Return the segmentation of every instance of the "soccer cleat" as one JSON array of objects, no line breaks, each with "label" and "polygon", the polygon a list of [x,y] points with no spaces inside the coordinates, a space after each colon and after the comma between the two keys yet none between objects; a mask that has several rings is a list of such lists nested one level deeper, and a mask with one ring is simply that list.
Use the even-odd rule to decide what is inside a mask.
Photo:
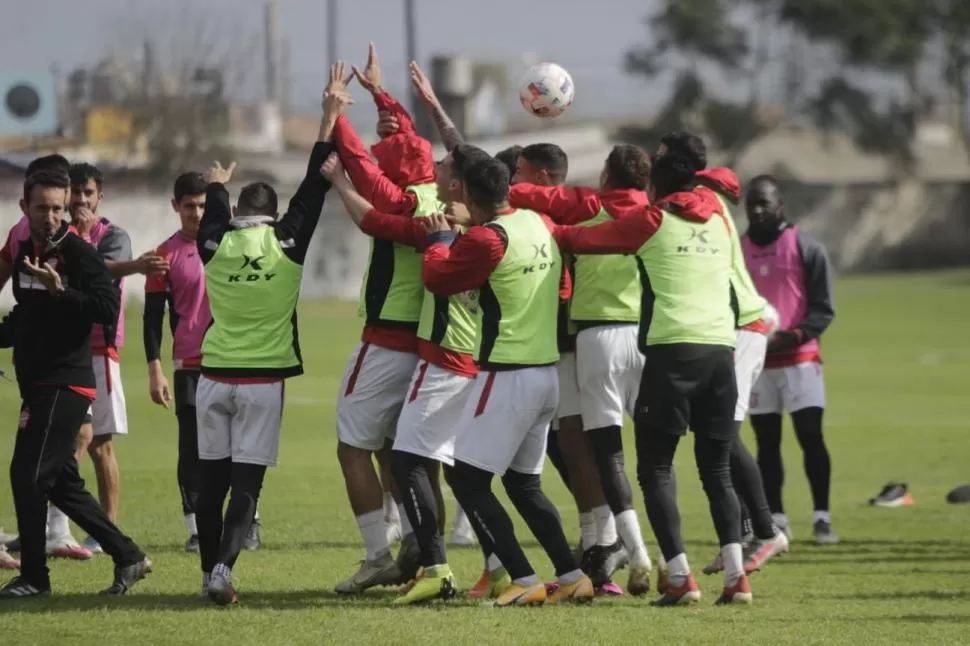
[{"label": "soccer cleat", "polygon": [[196,534],[192,534],[186,541],[184,547],[184,551],[188,553],[198,553],[200,549],[199,542],[199,536]]},{"label": "soccer cleat", "polygon": [[491,585],[491,576],[488,570],[485,569],[473,587],[465,593],[465,597],[476,598],[488,598]]},{"label": "soccer cleat", "polygon": [[658,572],[657,591],[661,596],[665,593],[668,587],[669,583],[668,574],[667,570],[662,567],[658,567]]},{"label": "soccer cleat", "polygon": [[435,570],[435,575],[426,574],[415,581],[407,593],[391,602],[395,605],[406,605],[424,602],[436,599],[442,599],[446,600],[454,598],[457,594],[457,586],[450,569],[446,566],[438,566]]},{"label": "soccer cleat", "polygon": [[701,594],[692,573],[689,573],[680,585],[676,585],[668,579],[665,586],[665,590],[660,597],[651,603],[652,606],[661,607],[666,607],[680,605],[686,605],[698,602],[701,598]]},{"label": "soccer cleat", "polygon": [[640,596],[648,592],[650,588],[650,583],[651,567],[644,565],[631,565],[627,585],[627,591],[634,596]]},{"label": "soccer cleat", "polygon": [[589,576],[596,587],[600,586],[611,581],[614,574],[619,568],[625,552],[618,540],[612,545],[607,546],[595,545],[586,550],[580,562],[582,571]]},{"label": "soccer cleat", "polygon": [[784,513],[772,513],[772,519],[774,524],[780,531],[784,532],[790,543],[793,541],[793,533],[789,523],[787,517]]},{"label": "soccer cleat", "polygon": [[0,600],[11,600],[28,598],[33,597],[48,597],[52,594],[49,586],[43,587],[32,584],[20,575],[9,582],[0,589]]},{"label": "soccer cleat", "polygon": [[216,604],[222,606],[234,605],[238,603],[238,597],[229,577],[215,571],[210,577],[206,590],[206,594],[211,601]]},{"label": "soccer cleat", "polygon": [[78,560],[87,560],[93,558],[93,553],[90,549],[79,544],[69,533],[59,537],[48,539],[46,543],[46,552],[48,556],[56,558],[62,558]]},{"label": "soccer cleat", "polygon": [[405,583],[416,577],[420,566],[420,548],[415,534],[412,533],[404,537],[401,543],[396,561],[397,568],[399,573],[399,579],[396,583]]},{"label": "soccer cleat", "polygon": [[87,536],[83,544],[83,548],[87,550],[92,554],[100,554],[104,552],[103,548],[100,545],[92,536]]},{"label": "soccer cleat", "polygon": [[623,596],[623,589],[616,583],[612,581],[600,586],[596,590],[596,596],[604,596],[608,597],[615,596]]},{"label": "soccer cleat", "polygon": [[903,506],[908,506],[913,504],[913,498],[906,483],[890,482],[885,485],[878,495],[869,499],[869,505],[874,506],[888,508],[893,508]]},{"label": "soccer cleat", "polygon": [[712,575],[720,572],[724,570],[722,555],[720,551],[719,551],[711,562],[703,567],[702,572],[706,575]]},{"label": "soccer cleat", "polygon": [[484,598],[495,599],[499,597],[512,583],[511,579],[507,572],[504,568],[500,568],[492,572],[485,571],[472,590],[468,591],[465,595],[471,598]]},{"label": "soccer cleat", "polygon": [[779,554],[788,552],[789,548],[789,543],[787,538],[782,531],[778,531],[772,539],[764,540],[757,539],[745,547],[743,553],[744,571],[747,575],[758,570],[770,559]]},{"label": "soccer cleat", "polygon": [[397,583],[401,577],[397,565],[388,553],[374,561],[361,561],[360,566],[357,571],[349,578],[336,584],[335,591],[342,594],[359,594],[372,587],[393,585]]},{"label": "soccer cleat", "polygon": [[562,602],[590,603],[595,596],[596,591],[589,577],[584,574],[577,581],[568,584],[557,581],[559,587],[550,595],[547,593],[546,605],[556,605]]},{"label": "soccer cleat", "polygon": [[741,575],[734,585],[724,587],[720,596],[716,601],[714,605],[744,604],[748,604],[752,603],[753,597],[749,581],[746,575]]},{"label": "soccer cleat", "polygon": [[152,572],[152,561],[146,556],[139,561],[131,565],[120,567],[115,567],[113,583],[107,588],[99,593],[103,595],[119,596],[127,594],[134,585],[143,579]]},{"label": "soccer cleat", "polygon": [[818,545],[833,545],[839,543],[839,538],[833,529],[830,522],[823,520],[818,520],[813,524],[814,542]]},{"label": "soccer cleat", "polygon": [[20,566],[20,562],[10,555],[2,545],[0,545],[0,570],[7,569],[18,569]]},{"label": "soccer cleat", "polygon": [[247,533],[244,543],[244,549],[248,551],[255,551],[261,548],[261,526],[259,520],[253,520]]},{"label": "soccer cleat", "polygon": [[204,598],[208,597],[208,589],[212,574],[208,573],[203,573],[202,583],[200,596]]},{"label": "soccer cleat", "polygon": [[547,599],[546,586],[542,582],[530,585],[520,585],[513,582],[492,602],[487,605],[494,607],[527,606],[543,605]]},{"label": "soccer cleat", "polygon": [[970,485],[962,485],[955,488],[948,493],[946,497],[946,501],[951,504],[961,504],[970,502]]}]

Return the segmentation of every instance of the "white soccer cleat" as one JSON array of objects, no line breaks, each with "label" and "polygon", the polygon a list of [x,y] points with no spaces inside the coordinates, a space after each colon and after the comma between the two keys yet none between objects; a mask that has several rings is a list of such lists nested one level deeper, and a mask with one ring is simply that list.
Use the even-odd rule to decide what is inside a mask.
[{"label": "white soccer cleat", "polygon": [[48,538],[46,545],[46,552],[48,556],[56,558],[64,558],[78,560],[87,560],[93,558],[93,552],[81,545],[69,534],[58,537]]},{"label": "white soccer cleat", "polygon": [[401,575],[396,562],[389,553],[375,561],[362,561],[358,570],[349,578],[336,584],[334,590],[342,594],[359,594],[372,587],[394,585],[399,581]]}]

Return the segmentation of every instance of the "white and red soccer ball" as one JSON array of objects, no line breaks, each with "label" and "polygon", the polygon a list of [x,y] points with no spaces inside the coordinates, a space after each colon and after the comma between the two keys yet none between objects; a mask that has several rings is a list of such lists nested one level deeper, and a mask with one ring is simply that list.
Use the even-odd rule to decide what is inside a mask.
[{"label": "white and red soccer ball", "polygon": [[530,114],[542,118],[550,118],[559,116],[569,107],[575,96],[575,86],[569,73],[558,64],[545,62],[536,64],[529,68],[521,78],[519,88],[521,104]]}]

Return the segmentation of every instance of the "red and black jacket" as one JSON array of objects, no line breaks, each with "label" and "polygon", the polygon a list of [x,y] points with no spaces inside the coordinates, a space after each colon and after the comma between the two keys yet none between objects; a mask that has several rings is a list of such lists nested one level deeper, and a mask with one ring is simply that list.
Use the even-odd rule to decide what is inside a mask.
[{"label": "red and black jacket", "polygon": [[[92,326],[96,323],[110,325],[117,320],[120,305],[118,292],[104,262],[96,249],[71,231],[65,222],[44,248],[36,248],[30,239],[15,241],[12,284],[16,305],[0,325],[0,347],[12,347],[15,370],[21,394],[24,398],[38,385],[89,389],[96,387],[92,364],[90,341]],[[59,272],[64,290],[53,295],[25,269],[25,258],[40,255],[40,263],[48,262]]]}]

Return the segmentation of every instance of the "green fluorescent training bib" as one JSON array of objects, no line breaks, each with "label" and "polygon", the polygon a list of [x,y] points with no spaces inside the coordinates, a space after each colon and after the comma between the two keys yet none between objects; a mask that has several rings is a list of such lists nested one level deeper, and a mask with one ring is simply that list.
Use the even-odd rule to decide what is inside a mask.
[{"label": "green fluorescent training bib", "polygon": [[[640,320],[641,289],[636,258],[629,255],[576,255],[574,267],[574,288],[570,316],[572,321],[610,321],[635,323]],[[580,226],[594,226],[613,219],[602,207],[597,216],[580,224]]]},{"label": "green fluorescent training bib", "polygon": [[739,237],[732,213],[726,201],[721,195],[717,195],[731,228],[732,260],[732,272],[731,283],[737,301],[738,315],[737,327],[743,327],[762,318],[767,301],[759,294],[747,269]]}]

